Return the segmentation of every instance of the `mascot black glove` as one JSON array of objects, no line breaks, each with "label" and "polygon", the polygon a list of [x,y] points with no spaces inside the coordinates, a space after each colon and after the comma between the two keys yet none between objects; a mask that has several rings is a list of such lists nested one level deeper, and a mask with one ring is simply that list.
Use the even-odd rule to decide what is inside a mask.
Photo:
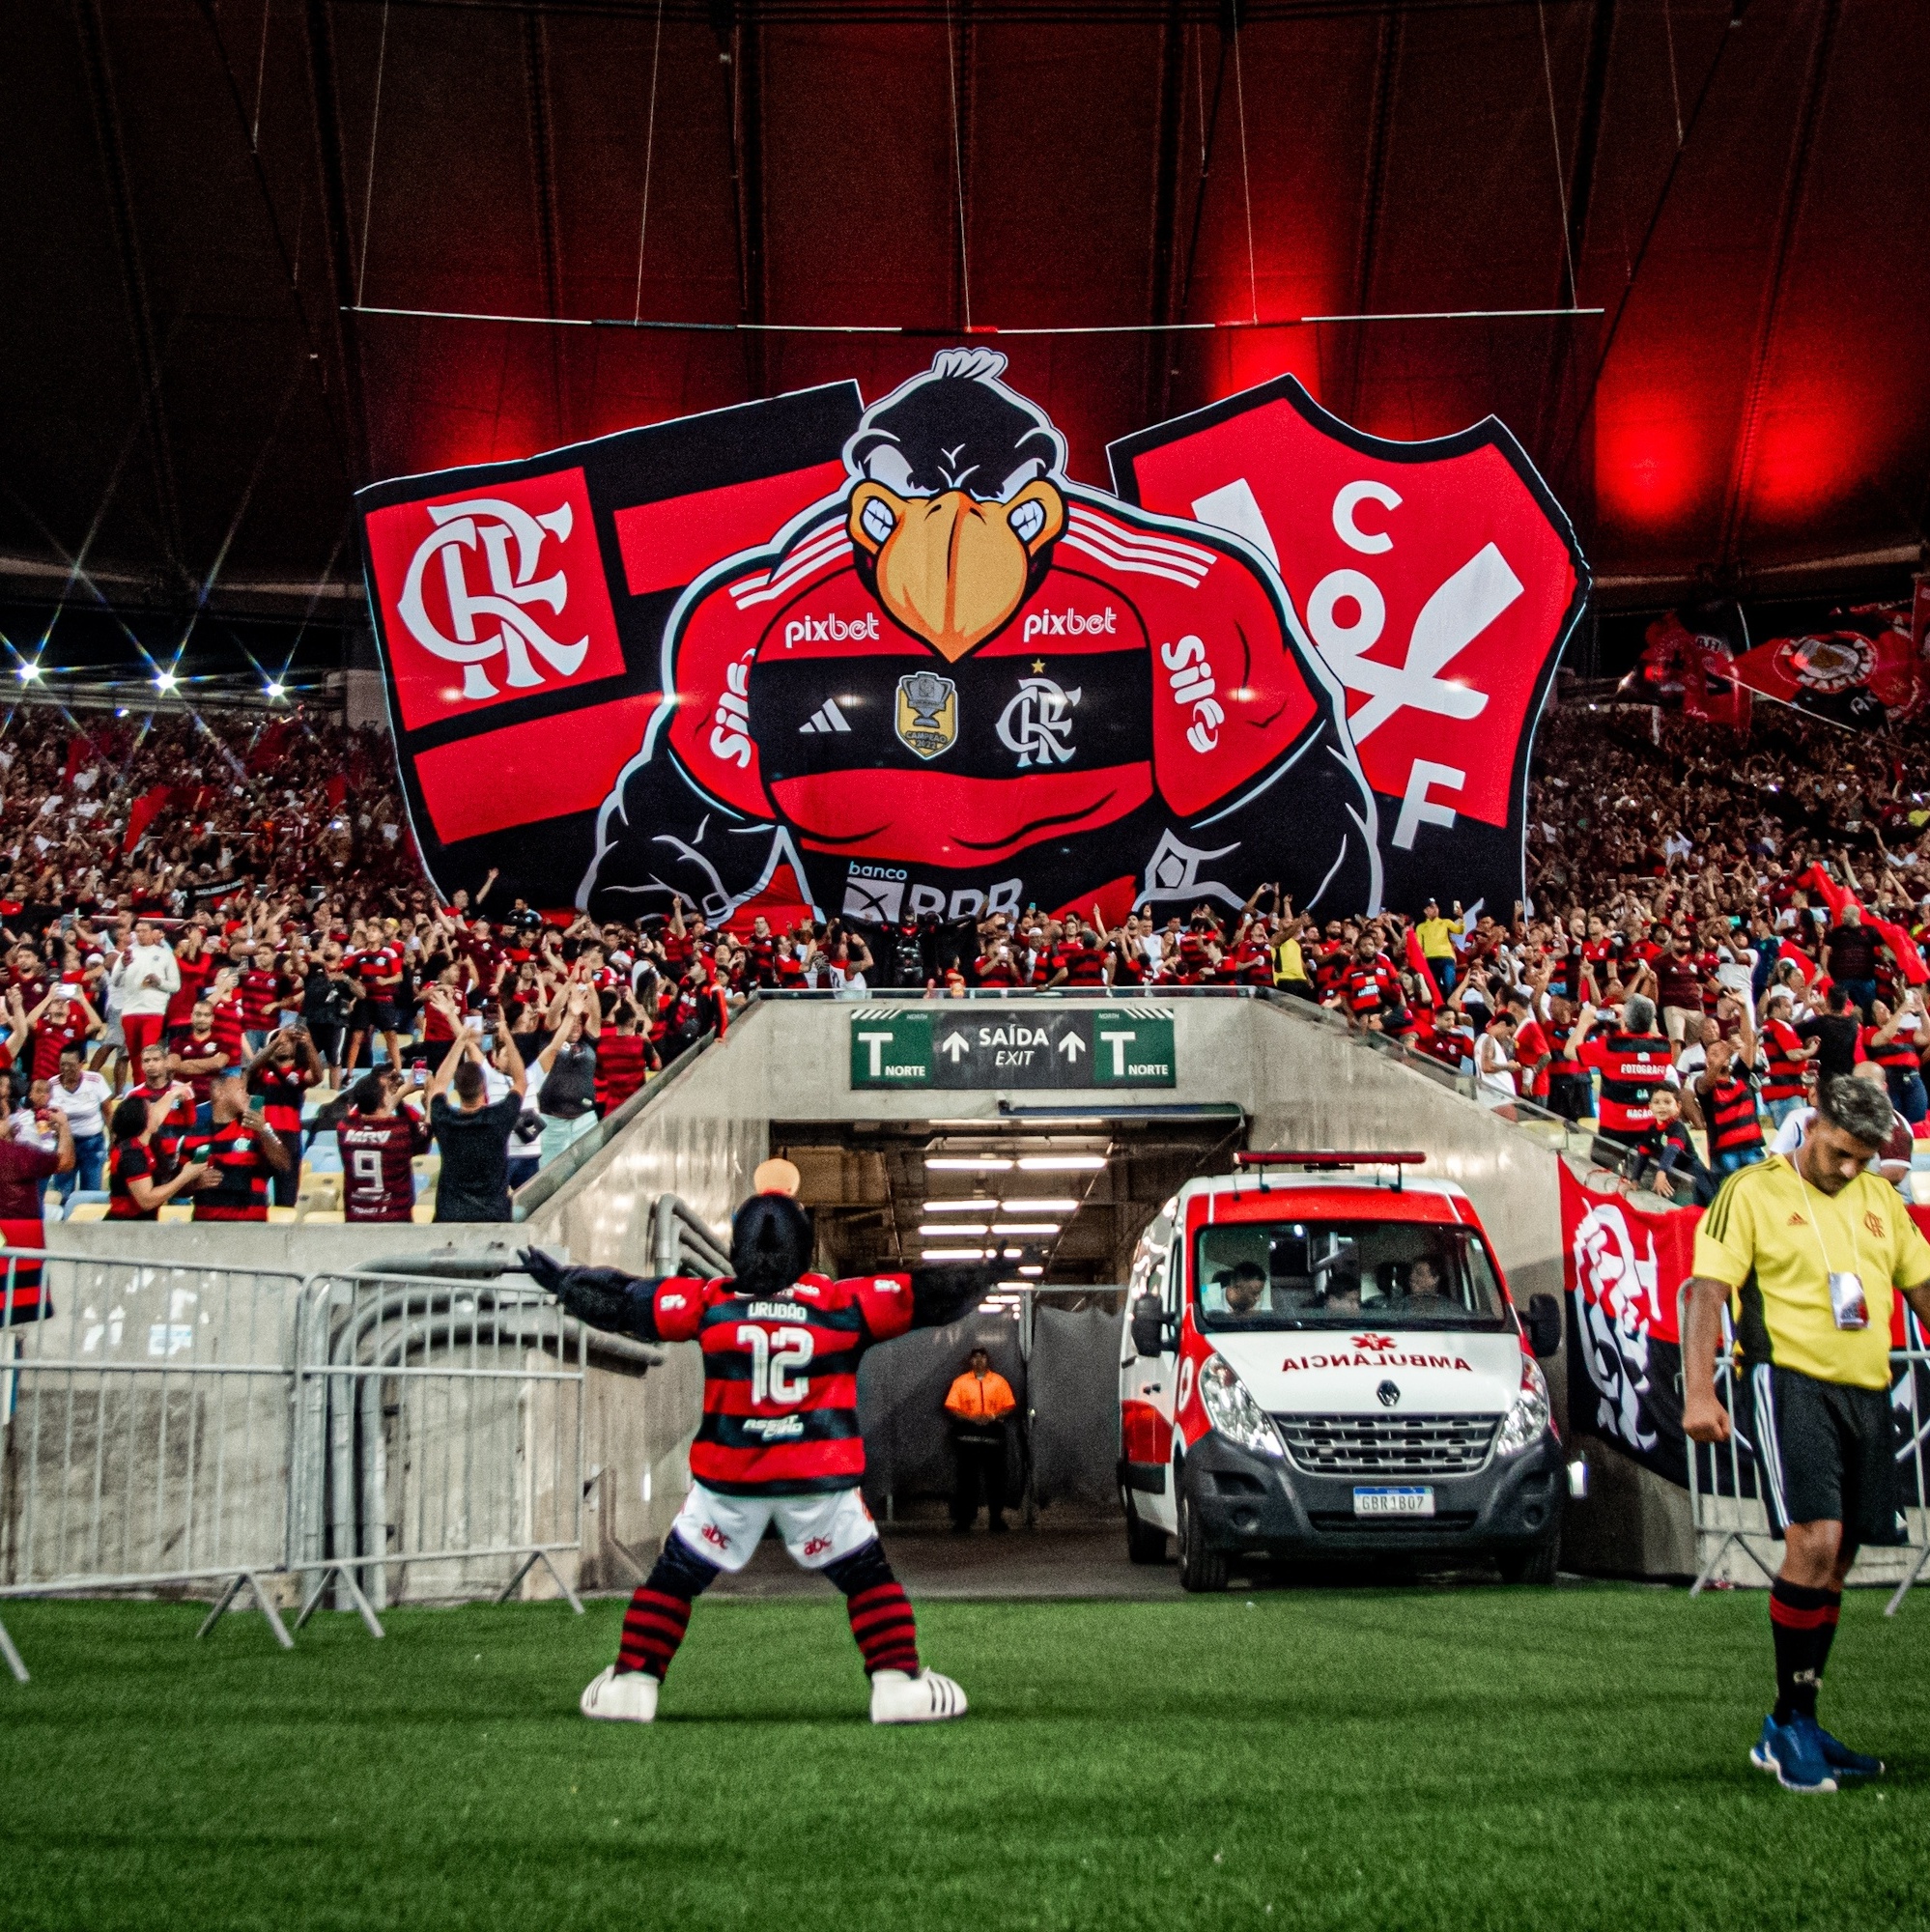
[{"label": "mascot black glove", "polygon": [[943,1326],[969,1312],[996,1289],[1005,1275],[1001,1264],[994,1263],[924,1267],[909,1271],[913,1299],[913,1327]]},{"label": "mascot black glove", "polygon": [[591,1327],[610,1332],[627,1332],[631,1326],[636,1307],[635,1290],[641,1285],[638,1278],[613,1268],[564,1267],[539,1249],[523,1250],[519,1258],[525,1271],[576,1318]]}]

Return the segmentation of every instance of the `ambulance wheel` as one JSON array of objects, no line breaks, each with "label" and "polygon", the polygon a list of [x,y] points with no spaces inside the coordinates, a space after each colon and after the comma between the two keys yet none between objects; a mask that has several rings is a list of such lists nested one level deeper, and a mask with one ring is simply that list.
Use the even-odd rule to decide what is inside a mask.
[{"label": "ambulance wheel", "polygon": [[1211,1593],[1223,1591],[1227,1587],[1229,1567],[1227,1552],[1209,1548],[1197,1514],[1190,1506],[1183,1484],[1177,1494],[1178,1535],[1179,1579],[1184,1590],[1193,1593]]},{"label": "ambulance wheel", "polygon": [[1498,1552],[1496,1559],[1502,1581],[1509,1586],[1549,1587],[1555,1584],[1560,1545],[1559,1536],[1553,1536],[1529,1548]]},{"label": "ambulance wheel", "polygon": [[1167,1534],[1156,1525],[1146,1522],[1138,1514],[1131,1491],[1122,1485],[1121,1493],[1125,1519],[1128,1560],[1135,1565],[1159,1565],[1165,1562],[1167,1554]]}]

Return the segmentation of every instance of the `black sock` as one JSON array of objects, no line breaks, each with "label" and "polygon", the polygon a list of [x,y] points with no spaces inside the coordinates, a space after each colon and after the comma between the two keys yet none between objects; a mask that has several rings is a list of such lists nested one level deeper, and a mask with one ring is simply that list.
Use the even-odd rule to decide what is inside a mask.
[{"label": "black sock", "polygon": [[1774,1715],[1776,1723],[1785,1725],[1798,1717],[1814,1719],[1818,1686],[1840,1605],[1840,1593],[1797,1584],[1780,1577],[1773,1584],[1770,1606],[1775,1661],[1777,1694]]}]

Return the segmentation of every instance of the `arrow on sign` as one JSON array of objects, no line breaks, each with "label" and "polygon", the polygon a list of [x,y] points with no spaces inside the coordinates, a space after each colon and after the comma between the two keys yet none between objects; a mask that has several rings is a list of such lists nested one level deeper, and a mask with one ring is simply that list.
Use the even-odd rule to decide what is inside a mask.
[{"label": "arrow on sign", "polygon": [[1087,1050],[1085,1043],[1076,1034],[1067,1034],[1058,1043],[1058,1049],[1067,1057],[1068,1065],[1075,1065],[1079,1054]]},{"label": "arrow on sign", "polygon": [[938,1051],[950,1054],[952,1065],[956,1066],[965,1053],[970,1050],[970,1041],[961,1032],[955,1031],[939,1042]]}]

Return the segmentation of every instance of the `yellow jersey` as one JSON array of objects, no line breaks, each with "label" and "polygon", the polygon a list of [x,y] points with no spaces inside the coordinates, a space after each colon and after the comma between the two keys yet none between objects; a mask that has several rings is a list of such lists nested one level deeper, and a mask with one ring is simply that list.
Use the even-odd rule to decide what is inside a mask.
[{"label": "yellow jersey", "polygon": [[1461,932],[1459,923],[1437,918],[1419,922],[1415,929],[1424,956],[1433,959],[1450,959],[1454,957],[1453,937]]},{"label": "yellow jersey", "polygon": [[1275,985],[1284,985],[1293,981],[1303,981],[1307,979],[1302,951],[1296,938],[1289,936],[1278,940],[1273,949]]},{"label": "yellow jersey", "polygon": [[[1888,1387],[1892,1309],[1897,1291],[1930,1284],[1930,1247],[1894,1188],[1878,1177],[1861,1173],[1833,1198],[1809,1185],[1787,1157],[1774,1155],[1735,1173],[1724,1182],[1696,1229],[1692,1272],[1729,1287],[1740,1352],[1748,1364],[1771,1363],[1830,1382],[1879,1390]],[[1835,1326],[1828,1279],[1831,1272],[1854,1272],[1861,1281],[1868,1311],[1867,1327],[1848,1330]]]}]

